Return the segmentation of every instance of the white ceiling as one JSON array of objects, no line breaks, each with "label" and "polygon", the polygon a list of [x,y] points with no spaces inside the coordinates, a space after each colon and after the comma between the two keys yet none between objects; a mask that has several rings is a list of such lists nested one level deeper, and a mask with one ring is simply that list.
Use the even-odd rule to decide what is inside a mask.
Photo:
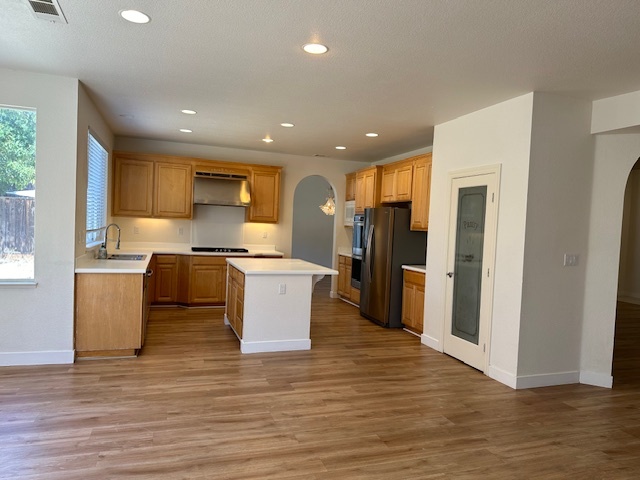
[{"label": "white ceiling", "polygon": [[[1,0],[0,5],[0,68],[19,69],[73,77],[82,81],[116,135],[128,136],[311,156],[316,154],[353,160],[372,161],[431,145],[434,125],[534,90],[594,99],[640,90],[640,0],[83,0],[58,0],[69,24],[56,24],[34,18],[25,0]],[[129,8],[141,9],[153,19],[148,25],[135,25],[124,21],[117,12]],[[300,47],[311,40],[324,43],[331,49],[324,56],[309,56]],[[179,113],[185,107],[199,111],[195,117]],[[297,127],[285,130],[279,123],[292,121]],[[381,134],[377,139],[363,136],[370,130]],[[275,140],[269,145],[261,141],[267,134]],[[191,128],[192,134],[179,133],[178,128]],[[334,150],[335,145],[346,145],[347,151]]]}]

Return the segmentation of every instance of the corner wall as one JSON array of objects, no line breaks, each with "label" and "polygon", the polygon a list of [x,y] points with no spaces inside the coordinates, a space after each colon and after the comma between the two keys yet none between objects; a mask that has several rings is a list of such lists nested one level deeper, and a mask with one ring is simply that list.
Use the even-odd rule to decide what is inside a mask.
[{"label": "corner wall", "polygon": [[530,93],[436,126],[433,150],[432,183],[427,254],[427,283],[425,295],[425,317],[423,343],[442,352],[443,326],[445,313],[446,265],[450,203],[449,172],[495,164],[502,164],[494,283],[494,294],[489,375],[514,387],[516,378],[521,306],[530,144],[534,94]]},{"label": "corner wall", "polygon": [[36,161],[35,277],[38,287],[12,286],[0,286],[0,365],[72,363],[74,358],[73,347],[74,277],[75,239],[77,127],[78,111],[78,80],[69,78],[8,70],[0,70],[0,105],[30,107],[37,109]]}]

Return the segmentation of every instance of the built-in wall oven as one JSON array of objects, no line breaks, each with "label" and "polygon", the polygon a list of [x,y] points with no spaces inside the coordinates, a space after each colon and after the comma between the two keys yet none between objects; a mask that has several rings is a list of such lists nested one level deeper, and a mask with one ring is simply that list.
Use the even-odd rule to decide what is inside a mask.
[{"label": "built-in wall oven", "polygon": [[364,238],[364,214],[354,214],[353,229],[352,254],[351,286],[360,289],[362,259]]}]

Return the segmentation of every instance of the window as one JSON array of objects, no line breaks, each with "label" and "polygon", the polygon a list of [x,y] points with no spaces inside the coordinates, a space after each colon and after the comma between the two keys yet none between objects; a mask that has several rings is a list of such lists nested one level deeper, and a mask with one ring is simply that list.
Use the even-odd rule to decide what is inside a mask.
[{"label": "window", "polygon": [[34,280],[34,257],[36,158],[36,111],[32,109],[6,107],[0,106],[0,281],[23,280]]},{"label": "window", "polygon": [[106,150],[89,131],[88,138],[88,174],[87,197],[86,230],[86,246],[92,246],[101,241],[102,237],[102,231],[106,228],[107,212],[107,175],[108,155]]}]

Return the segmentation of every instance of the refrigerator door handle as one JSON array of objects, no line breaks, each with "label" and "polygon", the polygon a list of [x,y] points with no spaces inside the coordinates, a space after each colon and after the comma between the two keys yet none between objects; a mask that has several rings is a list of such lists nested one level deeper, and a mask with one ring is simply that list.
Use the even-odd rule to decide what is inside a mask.
[{"label": "refrigerator door handle", "polygon": [[374,229],[374,225],[370,225],[367,242],[368,247],[367,250],[367,254],[369,258],[367,260],[367,264],[369,268],[369,279],[372,279],[373,273],[373,261],[375,258]]}]

